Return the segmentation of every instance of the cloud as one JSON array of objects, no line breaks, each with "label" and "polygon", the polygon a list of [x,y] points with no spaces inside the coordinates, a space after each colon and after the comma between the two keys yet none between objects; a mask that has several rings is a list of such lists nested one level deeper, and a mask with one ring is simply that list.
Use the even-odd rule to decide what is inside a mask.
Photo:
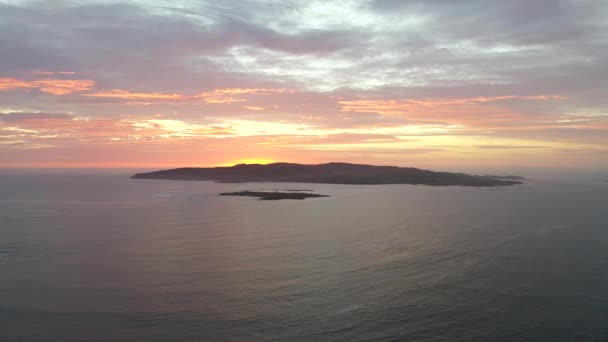
[{"label": "cloud", "polygon": [[68,119],[70,120],[74,117],[70,114],[56,113],[48,113],[32,112],[34,113],[26,112],[8,112],[10,113],[0,114],[0,122],[16,123],[25,121],[36,120]]},{"label": "cloud", "polygon": [[434,23],[431,33],[455,39],[467,38],[490,44],[497,41],[524,44],[544,43],[548,42],[565,41],[586,37],[593,26],[598,24],[595,20],[599,19],[606,9],[601,3],[594,1],[572,1],[538,0],[533,3],[523,0],[506,1],[494,0],[475,0],[464,3],[459,3],[443,0],[420,1],[380,0],[373,0],[370,7],[384,15],[391,15],[398,16],[407,13],[420,16]]},{"label": "cloud", "polygon": [[[407,108],[413,108],[413,109],[425,107],[431,108],[450,105],[471,105],[483,103],[517,99],[522,100],[562,100],[567,98],[559,95],[536,95],[526,96],[505,95],[501,96],[466,98],[442,99],[415,99],[393,100],[365,100],[339,101],[345,111],[367,111],[366,108],[371,108],[386,114],[397,114],[403,112],[408,112]],[[388,108],[385,112],[384,108]],[[396,110],[391,110],[392,107]]]},{"label": "cloud", "polygon": [[[3,141],[0,152],[20,148],[19,153],[1,156],[16,160],[87,159],[95,154],[110,161],[114,146],[122,146],[134,157],[161,150],[157,156],[170,154],[187,161],[205,150],[209,161],[225,160],[217,150],[244,158],[243,145],[276,159],[295,155],[304,158],[360,158],[372,161],[402,161],[394,150],[425,151],[449,146],[460,146],[430,153],[410,153],[421,161],[436,158],[456,162],[465,158],[504,161],[510,154],[547,156],[556,150],[532,146],[558,145],[562,149],[590,150],[592,145],[603,146],[608,128],[608,97],[604,94],[608,86],[608,5],[600,1],[554,0],[524,1],[475,0],[464,2],[441,0],[417,1],[403,0],[291,1],[147,1],[113,2],[95,0],[87,1],[13,1],[0,3],[0,114]],[[33,153],[42,147],[50,156]],[[585,161],[594,165],[590,153]],[[78,148],[89,151],[86,158]]]},{"label": "cloud", "polygon": [[[489,123],[505,122],[510,123],[520,122],[523,118],[520,113],[501,107],[496,104],[505,101],[544,101],[565,100],[565,96],[557,95],[529,95],[523,96],[507,95],[487,97],[434,99],[430,98],[424,99],[366,100],[345,100],[339,101],[343,112],[372,112],[389,116],[402,116],[416,120],[423,120],[448,124],[463,124],[477,126],[485,126]],[[535,122],[539,119],[531,119]]]},{"label": "cloud", "polygon": [[288,92],[287,90],[279,89],[245,88],[228,88],[226,89],[216,89],[210,92],[204,92],[192,95],[179,94],[173,93],[152,93],[132,92],[127,90],[115,89],[107,91],[100,91],[91,93],[83,94],[83,96],[99,98],[105,98],[144,101],[175,101],[198,100],[209,103],[222,104],[246,101],[240,96],[252,94],[271,94]]},{"label": "cloud", "polygon": [[518,145],[477,145],[474,147],[482,149],[496,149],[500,150],[507,149],[534,149],[545,148],[547,147],[539,146],[533,146],[535,145],[528,146],[522,145],[524,146]]},{"label": "cloud", "polygon": [[84,96],[92,97],[107,98],[111,98],[133,100],[152,100],[171,101],[175,101],[184,100],[192,97],[180,94],[158,93],[149,93],[133,92],[126,90],[116,89],[106,91],[102,91],[86,94]]},{"label": "cloud", "polygon": [[77,72],[69,71],[49,71],[38,70],[30,72],[31,75],[38,76],[42,76],[63,75],[75,75],[76,73]]},{"label": "cloud", "polygon": [[346,145],[349,146],[361,144],[373,144],[380,145],[384,143],[404,142],[408,141],[389,134],[375,134],[353,133],[332,133],[326,134],[320,132],[316,135],[299,135],[295,134],[273,135],[267,136],[261,144],[275,146],[306,146],[310,147],[315,145],[332,146]]},{"label": "cloud", "polygon": [[42,79],[30,81],[12,78],[0,78],[0,91],[38,89],[43,92],[58,95],[63,95],[90,90],[95,84],[95,82],[91,80],[77,80],[55,79]]}]

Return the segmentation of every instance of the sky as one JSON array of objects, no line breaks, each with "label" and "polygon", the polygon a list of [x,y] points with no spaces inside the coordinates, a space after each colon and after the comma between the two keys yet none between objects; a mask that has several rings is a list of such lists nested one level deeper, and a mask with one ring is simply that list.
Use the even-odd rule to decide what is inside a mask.
[{"label": "sky", "polygon": [[0,0],[0,168],[64,168],[205,166],[276,162],[320,163],[333,161],[422,167],[445,170],[468,168],[568,168],[608,171],[608,2],[600,0],[477,0],[463,1],[439,0],[249,1],[245,0],[33,1]]}]

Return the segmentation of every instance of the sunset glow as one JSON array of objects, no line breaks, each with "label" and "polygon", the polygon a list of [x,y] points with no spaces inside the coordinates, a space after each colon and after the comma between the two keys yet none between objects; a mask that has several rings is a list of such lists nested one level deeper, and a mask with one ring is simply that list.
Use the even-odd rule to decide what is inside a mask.
[{"label": "sunset glow", "polygon": [[[329,11],[325,2],[231,2],[218,7],[206,2],[175,6],[170,2],[158,0],[147,2],[0,2],[0,114],[0,167],[153,167],[223,165],[282,161],[308,163],[335,161],[442,168],[459,167],[576,167],[594,169],[608,169],[608,124],[606,56],[606,6],[592,2],[564,1],[561,7],[532,11],[526,2],[496,2],[469,12],[458,11],[458,20],[453,20],[458,4],[433,1],[422,7],[394,1],[348,1]],[[8,26],[23,28],[16,39]],[[525,18],[519,25],[507,24]]]}]

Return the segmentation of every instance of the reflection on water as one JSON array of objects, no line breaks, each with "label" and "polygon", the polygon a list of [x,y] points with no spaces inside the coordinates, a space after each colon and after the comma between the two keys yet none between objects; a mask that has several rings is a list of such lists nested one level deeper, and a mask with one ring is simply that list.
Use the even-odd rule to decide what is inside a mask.
[{"label": "reflection on water", "polygon": [[[351,341],[386,340],[437,341],[608,341],[608,238],[604,205],[608,188],[592,181],[579,185],[536,180],[523,186],[494,189],[454,187],[321,185],[317,184],[219,184],[203,182],[132,180],[120,174],[59,174],[47,175],[3,175],[0,182],[0,341],[251,341],[283,340],[306,341],[332,340]],[[333,197],[291,201],[260,201],[254,198],[217,196],[218,192],[268,189],[311,189]]]}]

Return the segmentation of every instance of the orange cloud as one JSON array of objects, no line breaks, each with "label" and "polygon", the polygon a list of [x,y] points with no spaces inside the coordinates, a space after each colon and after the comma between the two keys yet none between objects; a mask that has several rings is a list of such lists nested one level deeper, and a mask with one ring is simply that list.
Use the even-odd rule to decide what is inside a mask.
[{"label": "orange cloud", "polygon": [[264,110],[264,108],[259,106],[243,106],[243,108],[254,111],[259,111]]},{"label": "orange cloud", "polygon": [[361,112],[376,112],[385,115],[398,115],[407,114],[425,108],[433,108],[451,105],[473,105],[483,103],[494,102],[513,99],[534,100],[562,100],[567,98],[559,95],[543,95],[525,96],[505,95],[507,96],[483,97],[467,98],[445,99],[428,99],[380,100],[362,100],[342,101],[338,102],[342,105],[342,111]]},{"label": "orange cloud", "polygon": [[232,95],[244,94],[261,93],[283,93],[287,90],[279,89],[256,88],[226,88],[224,89],[218,89],[214,90],[213,94]]},{"label": "orange cloud", "polygon": [[17,139],[32,145],[40,145],[39,141],[44,141],[47,147],[55,146],[68,140],[100,144],[121,141],[137,141],[160,140],[167,142],[175,139],[190,138],[215,138],[219,136],[227,136],[231,134],[230,127],[190,123],[177,120],[155,119],[138,119],[120,118],[92,119],[77,117],[65,114],[25,113],[12,113],[9,120],[3,120],[4,115],[0,114],[0,144],[3,137],[11,141]]},{"label": "orange cloud", "polygon": [[199,98],[208,103],[221,104],[227,104],[235,102],[241,102],[246,101],[238,95],[257,94],[261,94],[284,93],[288,90],[280,89],[256,88],[226,88],[224,89],[217,89],[211,92],[206,92],[198,94],[193,98]]},{"label": "orange cloud", "polygon": [[12,78],[0,78],[0,91],[5,91],[22,88],[36,88],[36,87],[33,83],[26,81],[16,79]]},{"label": "orange cloud", "polygon": [[133,100],[149,100],[172,101],[176,101],[188,99],[190,97],[183,95],[179,94],[167,93],[154,93],[132,92],[126,90],[116,89],[106,91],[102,91],[88,94],[84,94],[84,96],[104,98],[115,98]]},{"label": "orange cloud", "polygon": [[179,94],[173,93],[161,93],[131,92],[127,90],[117,89],[86,94],[84,96],[103,98],[115,98],[128,100],[151,101],[174,101],[201,100],[208,103],[219,104],[225,104],[246,101],[238,95],[257,94],[284,93],[288,91],[281,89],[251,88],[226,88],[224,89],[217,89],[210,92],[204,92],[192,95]]},{"label": "orange cloud", "polygon": [[95,84],[95,82],[91,80],[74,80],[52,79],[43,79],[31,81],[15,79],[16,78],[0,78],[0,91],[6,91],[18,89],[38,89],[44,92],[56,95],[61,95],[90,90]]},{"label": "orange cloud", "polygon": [[213,103],[220,104],[238,102],[246,101],[243,99],[236,96],[240,95],[251,94],[255,94],[282,93],[286,90],[278,89],[250,88],[227,88],[225,89],[217,89],[211,92],[207,92],[201,93],[195,96],[195,98],[199,98],[208,103]]},{"label": "orange cloud", "polygon": [[[606,149],[599,149],[590,142],[586,145],[553,138],[554,141],[539,141],[524,134],[521,138],[477,137],[474,129],[465,131],[472,136],[460,136],[461,131],[448,131],[451,135],[443,135],[441,131],[420,131],[439,134],[422,134],[414,139],[408,138],[411,132],[417,133],[415,127],[407,126],[381,130],[377,129],[327,130],[284,123],[238,121],[234,120],[218,123],[198,123],[152,117],[81,118],[67,114],[35,113],[0,114],[0,163],[3,167],[14,166],[67,166],[90,166],[94,165],[117,166],[181,166],[223,164],[242,159],[290,160],[299,162],[340,160],[411,165],[463,163],[506,163],[529,156],[531,164],[538,159],[563,158],[563,152],[555,152],[557,148],[577,151],[592,148],[599,153],[606,153]],[[558,127],[597,123],[603,119],[590,116],[562,116]]]},{"label": "orange cloud", "polygon": [[388,116],[402,116],[411,119],[454,124],[465,124],[473,126],[486,126],[490,122],[507,122],[522,117],[522,113],[514,112],[508,108],[495,105],[487,105],[492,103],[507,100],[532,100],[537,101],[562,100],[567,98],[559,95],[539,95],[527,96],[505,95],[506,96],[437,99],[408,99],[386,100],[351,100],[339,101],[342,112],[370,112]]},{"label": "orange cloud", "polygon": [[[207,103],[218,104],[226,104],[245,101],[243,96],[251,94],[262,94],[283,93],[288,91],[281,89],[253,88],[225,88],[191,95],[175,93],[147,92],[134,92],[122,89],[115,89],[105,90],[81,94],[88,97],[105,98],[131,100],[126,103],[137,105],[147,105],[151,103],[146,101],[171,102],[194,100],[201,100]],[[89,91],[97,84],[92,80],[85,80],[63,79],[48,78],[35,80],[26,80],[14,78],[0,78],[0,91],[38,89],[43,92],[56,95],[64,95],[79,92]],[[36,71],[30,74],[37,75],[73,74],[73,72]]]},{"label": "orange cloud", "polygon": [[95,85],[95,82],[91,80],[69,80],[49,79],[43,80],[35,81],[35,84],[39,86],[40,90],[49,93],[57,95],[62,95],[77,92],[89,90]]}]

